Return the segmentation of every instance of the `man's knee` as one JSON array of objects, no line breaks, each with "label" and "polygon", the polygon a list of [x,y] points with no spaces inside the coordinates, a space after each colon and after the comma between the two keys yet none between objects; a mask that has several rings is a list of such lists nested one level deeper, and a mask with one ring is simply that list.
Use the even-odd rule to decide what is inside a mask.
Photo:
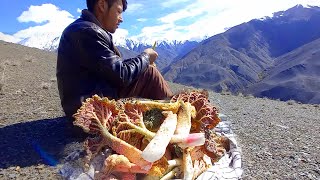
[{"label": "man's knee", "polygon": [[162,76],[160,72],[155,66],[151,65],[150,64],[145,73],[149,76],[147,77],[153,76],[157,76],[155,77]]}]

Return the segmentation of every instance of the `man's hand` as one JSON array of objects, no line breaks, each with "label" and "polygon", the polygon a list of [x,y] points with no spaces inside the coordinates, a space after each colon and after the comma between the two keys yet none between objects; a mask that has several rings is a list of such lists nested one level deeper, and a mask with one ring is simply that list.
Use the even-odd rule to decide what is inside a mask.
[{"label": "man's hand", "polygon": [[148,54],[150,58],[149,59],[151,65],[154,64],[154,63],[158,56],[158,53],[151,48],[147,48],[149,49],[145,49],[144,52]]}]

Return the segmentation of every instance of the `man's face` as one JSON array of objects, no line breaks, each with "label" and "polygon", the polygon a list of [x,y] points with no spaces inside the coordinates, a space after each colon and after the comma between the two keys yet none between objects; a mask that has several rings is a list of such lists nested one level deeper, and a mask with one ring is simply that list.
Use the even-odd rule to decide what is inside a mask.
[{"label": "man's face", "polygon": [[106,4],[103,16],[103,20],[102,25],[108,32],[113,33],[114,33],[119,26],[121,22],[123,22],[122,16],[123,8],[122,0],[117,0],[110,8],[106,1],[105,2]]}]

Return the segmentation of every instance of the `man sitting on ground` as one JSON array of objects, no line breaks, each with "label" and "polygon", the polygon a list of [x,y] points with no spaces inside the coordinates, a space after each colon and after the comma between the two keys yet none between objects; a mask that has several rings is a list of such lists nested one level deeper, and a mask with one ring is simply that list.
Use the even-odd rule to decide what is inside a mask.
[{"label": "man sitting on ground", "polygon": [[153,99],[162,99],[173,96],[166,82],[156,67],[152,66],[158,55],[153,49],[149,48],[136,57],[128,59],[122,59],[119,52],[114,45],[111,34],[115,32],[121,22],[123,23],[122,14],[127,8],[127,0],[87,0],[87,9],[83,10],[81,17],[67,27],[62,34],[58,50],[57,67],[57,76],[58,88],[62,106],[67,117],[71,117],[75,113],[85,99],[95,94],[113,99],[131,97],[137,97]]}]

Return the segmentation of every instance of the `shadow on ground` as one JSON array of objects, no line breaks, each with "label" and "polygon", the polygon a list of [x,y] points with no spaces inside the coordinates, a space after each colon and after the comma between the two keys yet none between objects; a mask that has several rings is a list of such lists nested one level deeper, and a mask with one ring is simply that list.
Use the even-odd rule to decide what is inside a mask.
[{"label": "shadow on ground", "polygon": [[23,123],[15,124],[1,128],[0,131],[0,168],[7,168],[13,166],[27,167],[32,165],[43,164],[54,166],[66,157],[66,147],[71,144],[83,144],[78,142],[83,142],[85,138],[86,134],[83,133],[81,129],[75,129],[71,121],[64,117],[58,117],[60,118],[49,119],[45,119]]}]

